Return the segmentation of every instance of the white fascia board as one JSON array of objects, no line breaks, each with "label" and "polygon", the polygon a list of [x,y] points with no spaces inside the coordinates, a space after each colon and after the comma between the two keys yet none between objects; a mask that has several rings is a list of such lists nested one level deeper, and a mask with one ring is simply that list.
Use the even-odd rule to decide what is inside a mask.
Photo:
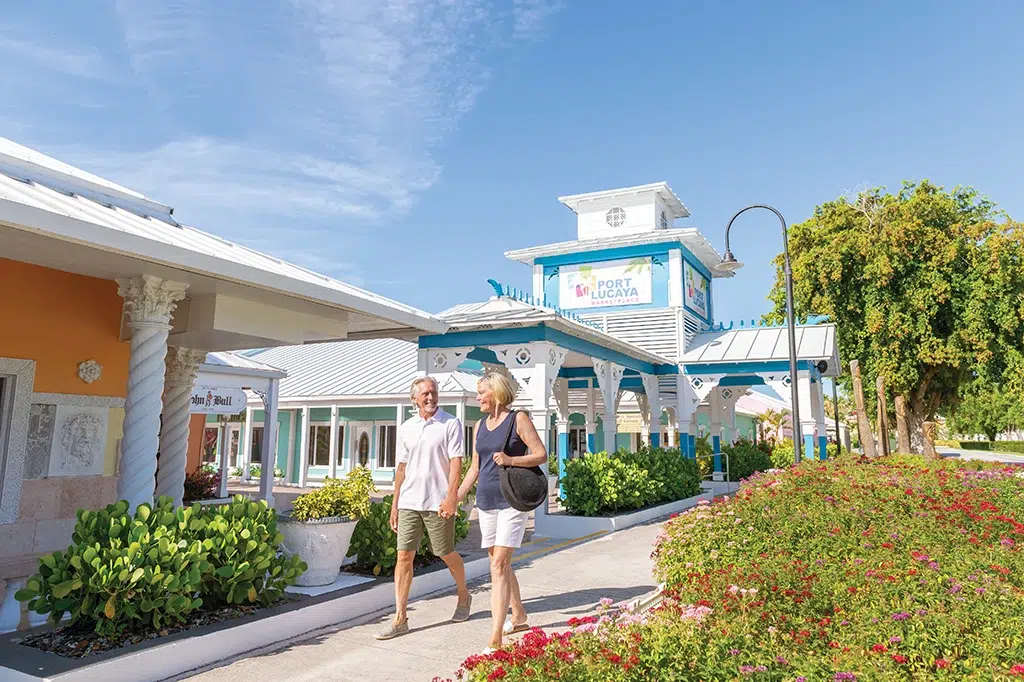
[{"label": "white fascia board", "polygon": [[441,334],[448,330],[447,324],[427,313],[395,303],[390,305],[346,292],[320,286],[225,259],[145,238],[12,201],[0,199],[0,221],[15,228],[56,237],[71,242],[172,268],[184,270],[215,279],[228,280],[324,305],[351,310],[384,320],[395,321],[428,333]]}]

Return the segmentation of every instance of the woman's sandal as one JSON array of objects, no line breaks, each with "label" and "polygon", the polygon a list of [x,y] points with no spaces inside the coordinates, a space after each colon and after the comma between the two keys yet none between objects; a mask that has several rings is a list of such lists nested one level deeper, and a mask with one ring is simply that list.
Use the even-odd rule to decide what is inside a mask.
[{"label": "woman's sandal", "polygon": [[516,625],[512,623],[511,619],[505,621],[503,628],[503,635],[511,635],[527,631],[531,629],[527,621],[526,622]]}]

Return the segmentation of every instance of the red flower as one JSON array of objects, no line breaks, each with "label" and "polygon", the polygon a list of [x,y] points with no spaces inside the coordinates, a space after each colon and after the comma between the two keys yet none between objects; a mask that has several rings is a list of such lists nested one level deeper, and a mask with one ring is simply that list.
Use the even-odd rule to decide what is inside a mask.
[{"label": "red flower", "polygon": [[908,660],[906,656],[898,654],[892,655],[892,660],[899,664],[905,664]]},{"label": "red flower", "polygon": [[887,645],[879,643],[872,646],[871,651],[875,653],[884,653],[888,651]]},{"label": "red flower", "polygon": [[1016,664],[1010,668],[1010,674],[1020,676],[1024,676],[1024,664]]},{"label": "red flower", "polygon": [[940,658],[935,661],[935,666],[940,669],[946,668],[951,664],[948,660]]},{"label": "red flower", "polygon": [[499,666],[491,672],[488,676],[488,681],[491,682],[504,678],[506,676],[506,672],[503,667]]}]

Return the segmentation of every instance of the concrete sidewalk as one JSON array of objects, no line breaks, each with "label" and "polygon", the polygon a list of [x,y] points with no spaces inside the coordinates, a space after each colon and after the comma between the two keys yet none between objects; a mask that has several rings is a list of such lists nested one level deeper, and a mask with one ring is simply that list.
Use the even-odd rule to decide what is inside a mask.
[{"label": "concrete sidewalk", "polygon": [[[413,630],[407,635],[388,642],[378,642],[372,637],[390,615],[384,612],[363,623],[345,624],[262,652],[186,678],[198,682],[217,682],[264,678],[270,673],[275,679],[301,681],[358,681],[431,682],[435,677],[452,678],[464,659],[481,651],[488,643],[490,630],[489,579],[469,583],[474,599],[472,618],[466,623],[455,624],[448,622],[456,605],[454,590],[410,604],[410,624]],[[538,540],[522,548],[516,570],[532,625],[552,629],[563,629],[568,618],[592,613],[601,598],[608,597],[618,601],[639,596],[655,589],[650,554],[661,523],[655,523],[601,536],[562,549],[558,541]]]}]

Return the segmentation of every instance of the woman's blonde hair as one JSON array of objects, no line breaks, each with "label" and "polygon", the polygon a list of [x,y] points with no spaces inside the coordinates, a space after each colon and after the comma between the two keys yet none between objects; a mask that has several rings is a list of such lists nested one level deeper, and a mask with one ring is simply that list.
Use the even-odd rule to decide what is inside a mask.
[{"label": "woman's blonde hair", "polygon": [[516,389],[510,379],[504,375],[496,372],[492,372],[487,374],[478,381],[478,386],[485,383],[492,393],[500,408],[508,407],[515,400],[516,394]]}]

